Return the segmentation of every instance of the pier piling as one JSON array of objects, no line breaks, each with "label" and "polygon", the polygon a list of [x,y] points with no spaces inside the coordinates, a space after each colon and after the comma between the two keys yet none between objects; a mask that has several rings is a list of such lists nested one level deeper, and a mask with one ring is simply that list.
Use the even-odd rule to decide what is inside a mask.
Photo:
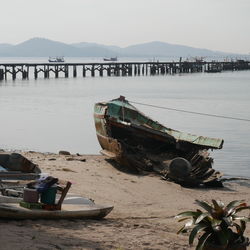
[{"label": "pier piling", "polygon": [[91,72],[91,76],[94,77],[95,75],[95,70],[94,65],[92,65]]},{"label": "pier piling", "polygon": [[73,76],[74,78],[77,77],[77,70],[76,66],[73,66]]},{"label": "pier piling", "polygon": [[84,64],[82,69],[83,71],[82,70],[83,74],[82,73],[83,77],[86,77],[86,70]]},{"label": "pier piling", "polygon": [[4,70],[2,69],[0,69],[0,80],[4,80]]}]

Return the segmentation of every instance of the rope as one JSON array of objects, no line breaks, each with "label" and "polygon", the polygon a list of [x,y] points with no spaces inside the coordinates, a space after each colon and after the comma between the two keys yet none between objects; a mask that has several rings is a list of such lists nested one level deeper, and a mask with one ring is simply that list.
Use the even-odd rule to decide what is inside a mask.
[{"label": "rope", "polygon": [[181,112],[193,114],[207,116],[219,118],[229,119],[234,120],[250,122],[250,119],[243,118],[239,118],[227,116],[225,116],[213,114],[204,113],[191,111],[179,109],[165,107],[154,105],[142,103],[130,101],[130,103],[146,106],[162,109],[164,109],[168,110]]}]

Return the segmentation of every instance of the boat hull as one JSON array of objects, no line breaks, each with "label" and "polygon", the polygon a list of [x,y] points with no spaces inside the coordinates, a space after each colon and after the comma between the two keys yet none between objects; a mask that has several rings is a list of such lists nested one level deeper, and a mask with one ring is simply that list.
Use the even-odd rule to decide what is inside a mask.
[{"label": "boat hull", "polygon": [[21,207],[18,203],[0,203],[0,218],[5,219],[12,219],[16,220],[21,219],[74,219],[99,219],[103,218],[112,211],[113,207],[112,206],[108,207],[95,205],[88,205],[70,204],[66,204],[62,206],[62,210],[50,211],[39,209],[29,209]]},{"label": "boat hull", "polygon": [[[99,219],[103,218],[109,214],[112,210],[114,206],[105,206],[96,204],[90,199],[78,196],[72,195],[67,196],[64,200],[61,210],[50,211],[41,209],[30,209],[22,207],[18,204],[24,199],[18,197],[6,196],[0,195],[0,218],[5,219],[15,219],[13,220],[22,219],[88,219],[90,218],[95,219]],[[57,197],[57,201],[58,199],[61,197]]]}]

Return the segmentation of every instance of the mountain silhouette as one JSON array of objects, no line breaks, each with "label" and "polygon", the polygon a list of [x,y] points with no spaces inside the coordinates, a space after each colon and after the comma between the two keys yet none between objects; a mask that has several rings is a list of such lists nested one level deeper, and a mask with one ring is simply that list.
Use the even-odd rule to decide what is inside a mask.
[{"label": "mountain silhouette", "polygon": [[151,57],[187,57],[202,56],[206,57],[223,56],[241,56],[238,54],[227,53],[192,47],[183,45],[169,44],[170,43],[156,41],[129,46],[122,48],[118,46],[106,45],[95,43],[91,43],[85,42],[68,44],[43,38],[33,38],[16,45],[6,44],[0,44],[0,56],[11,57],[43,57],[56,56],[79,57],[112,57],[116,56],[121,57]]}]

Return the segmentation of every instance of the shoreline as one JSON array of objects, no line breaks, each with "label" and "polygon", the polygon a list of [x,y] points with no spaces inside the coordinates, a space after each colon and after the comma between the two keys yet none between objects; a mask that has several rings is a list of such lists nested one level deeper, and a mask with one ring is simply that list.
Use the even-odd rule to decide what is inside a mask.
[{"label": "shoreline", "polygon": [[[113,205],[115,209],[103,220],[73,220],[49,221],[41,220],[33,221],[29,220],[21,221],[0,221],[0,239],[6,243],[6,249],[124,249],[195,249],[188,245],[188,235],[176,235],[176,231],[183,225],[175,220],[174,216],[181,212],[198,207],[194,203],[195,199],[211,202],[211,199],[218,199],[226,203],[235,200],[245,200],[249,205],[250,201],[249,193],[250,187],[250,181],[233,182],[226,182],[223,188],[185,188],[175,183],[166,181],[155,175],[136,175],[123,171],[105,157],[101,155],[61,155],[53,153],[45,153],[29,151],[27,152],[15,150],[39,166],[42,171],[60,179],[72,181],[73,185],[69,192],[93,199],[96,204]],[[246,236],[250,237],[250,228],[247,224]],[[9,153],[11,151],[3,151]]]},{"label": "shoreline", "polygon": [[[54,152],[44,151],[46,152],[30,150],[21,149],[13,150],[15,149],[10,149],[0,148],[0,153],[5,153],[3,152],[10,153],[19,153],[21,154],[34,153],[48,155],[59,155],[60,149],[58,152]],[[225,181],[238,181],[245,180],[250,181],[250,176],[243,176],[239,175],[225,174],[223,172],[222,179],[228,179]],[[87,154],[79,153],[72,153],[68,151],[64,150],[62,150],[70,153],[70,156],[91,156],[93,157],[104,156],[100,153]],[[216,167],[213,169],[217,170]]]}]

